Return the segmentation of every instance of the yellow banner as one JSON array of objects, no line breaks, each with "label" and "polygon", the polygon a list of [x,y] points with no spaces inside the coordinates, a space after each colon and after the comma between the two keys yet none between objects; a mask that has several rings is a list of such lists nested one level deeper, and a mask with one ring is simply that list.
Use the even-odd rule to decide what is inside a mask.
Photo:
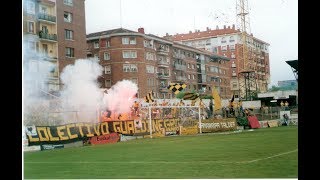
[{"label": "yellow banner", "polygon": [[215,111],[221,109],[221,99],[216,89],[213,87],[212,90],[212,95],[214,99],[214,109]]}]

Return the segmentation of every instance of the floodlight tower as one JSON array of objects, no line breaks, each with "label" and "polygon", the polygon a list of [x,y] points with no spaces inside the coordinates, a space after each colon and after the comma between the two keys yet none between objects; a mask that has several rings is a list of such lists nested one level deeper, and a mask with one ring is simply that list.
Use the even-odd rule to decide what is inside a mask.
[{"label": "floodlight tower", "polygon": [[251,33],[250,28],[250,24],[248,4],[248,0],[236,0],[236,7],[237,19],[236,17],[237,28],[240,29],[240,41],[237,47],[237,67],[238,67],[237,71],[238,75],[239,91],[240,98],[243,100],[252,100],[253,95],[257,92],[256,74],[255,70],[256,70],[254,61],[253,60],[253,52],[249,50],[248,46],[251,41],[249,37]]}]

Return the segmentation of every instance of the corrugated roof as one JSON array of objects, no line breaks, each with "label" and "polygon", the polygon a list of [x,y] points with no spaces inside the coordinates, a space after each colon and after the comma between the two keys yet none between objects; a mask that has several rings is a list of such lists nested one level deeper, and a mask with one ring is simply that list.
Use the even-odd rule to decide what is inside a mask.
[{"label": "corrugated roof", "polygon": [[209,37],[216,37],[214,36],[229,34],[236,33],[240,32],[240,31],[233,29],[217,29],[215,30],[211,30],[199,32],[195,32],[183,34],[179,34],[175,35],[172,36],[172,40],[177,41],[188,40],[193,39],[197,39]]}]

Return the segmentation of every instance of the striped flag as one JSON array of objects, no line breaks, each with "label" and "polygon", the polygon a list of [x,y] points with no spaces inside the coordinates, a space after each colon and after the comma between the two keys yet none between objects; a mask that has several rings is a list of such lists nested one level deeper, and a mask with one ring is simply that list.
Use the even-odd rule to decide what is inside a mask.
[{"label": "striped flag", "polygon": [[221,109],[221,99],[219,95],[217,90],[213,87],[212,90],[212,94],[214,101],[214,109],[215,111]]},{"label": "striped flag", "polygon": [[194,100],[200,97],[199,96],[199,95],[195,93],[185,93],[183,97],[184,100]]},{"label": "striped flag", "polygon": [[169,83],[171,84],[167,87],[168,89],[173,91],[175,93],[173,94],[177,94],[181,91],[187,87],[187,85],[186,84],[174,83]]},{"label": "striped flag", "polygon": [[145,102],[150,103],[150,102],[154,102],[153,93],[153,91],[149,92],[144,98]]}]

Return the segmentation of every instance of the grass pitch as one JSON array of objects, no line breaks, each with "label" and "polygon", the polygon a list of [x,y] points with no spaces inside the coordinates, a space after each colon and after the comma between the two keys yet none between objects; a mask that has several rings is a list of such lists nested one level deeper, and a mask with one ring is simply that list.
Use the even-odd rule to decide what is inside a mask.
[{"label": "grass pitch", "polygon": [[137,179],[146,178],[150,179],[159,178],[163,179],[168,178],[190,178],[194,179],[203,178],[298,178],[298,126],[290,126],[288,127],[283,127],[259,129],[230,134],[204,134],[192,136],[180,136],[149,139],[140,139],[110,144],[34,152],[24,152],[24,178],[27,179],[98,179],[115,179],[120,178],[124,179],[133,178]]}]

